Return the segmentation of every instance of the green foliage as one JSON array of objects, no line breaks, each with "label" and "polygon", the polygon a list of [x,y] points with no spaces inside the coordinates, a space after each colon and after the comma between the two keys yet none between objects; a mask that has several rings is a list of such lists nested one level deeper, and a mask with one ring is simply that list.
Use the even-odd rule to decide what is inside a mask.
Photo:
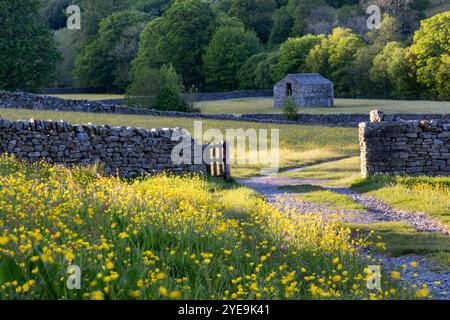
[{"label": "green foliage", "polygon": [[124,10],[128,7],[128,0],[81,0],[82,12],[82,24],[83,40],[85,43],[89,43],[97,37],[99,30],[101,20],[111,15],[112,13]]},{"label": "green foliage", "polygon": [[222,27],[231,27],[240,28],[244,29],[245,27],[243,23],[237,17],[233,17],[226,14],[220,11],[217,15],[214,25],[214,30],[217,30],[217,28]]},{"label": "green foliage", "polygon": [[170,65],[164,65],[159,69],[152,69],[142,70],[137,76],[127,91],[127,97],[130,105],[145,108],[152,108],[167,111],[175,111],[194,112],[199,111],[194,108],[192,104],[183,97],[184,88],[181,77],[176,72],[174,68]]},{"label": "green foliage", "polygon": [[57,48],[60,53],[62,57],[61,61],[57,64],[56,71],[56,77],[55,81],[57,86],[66,87],[77,87],[78,83],[74,78],[73,71],[75,67],[75,63],[76,55],[79,50],[81,45],[79,36],[81,31],[77,30],[71,30],[64,28],[54,32],[54,37],[57,44]]},{"label": "green foliage", "polygon": [[255,71],[255,83],[257,89],[272,89],[274,84],[281,79],[274,78],[275,72],[275,66],[277,65],[279,57],[279,51],[275,51],[267,54],[266,59],[259,63]]},{"label": "green foliage", "polygon": [[294,21],[292,17],[289,13],[287,6],[283,6],[276,11],[274,15],[274,21],[272,29],[270,35],[268,43],[270,47],[275,47],[283,42],[290,36],[292,29]]},{"label": "green foliage", "polygon": [[298,108],[293,97],[291,96],[285,99],[283,103],[282,111],[287,120],[294,121],[296,121],[298,117]]},{"label": "green foliage", "polygon": [[336,95],[345,96],[353,95],[353,62],[359,49],[365,46],[360,38],[349,29],[337,28],[327,38],[323,38],[320,44],[315,46],[309,53],[305,60],[305,65],[308,70],[312,72],[318,72],[334,81]]},{"label": "green foliage", "polygon": [[40,0],[1,0],[0,6],[0,89],[15,91],[16,90],[37,91],[50,82],[54,76],[55,67],[59,57],[54,40],[50,31],[46,25],[41,19],[38,13]]},{"label": "green foliage", "polygon": [[444,99],[448,99],[450,96],[450,55],[444,55],[441,57],[440,66],[436,74],[436,90],[439,96],[443,98]]},{"label": "green foliage", "polygon": [[311,21],[311,17],[320,10],[320,19],[325,20],[325,12],[323,9],[328,7],[327,3],[323,0],[290,0],[288,4],[288,9],[292,16],[294,20],[292,31],[292,35],[300,36],[306,34],[308,25],[308,23],[314,23],[318,21]]},{"label": "green foliage", "polygon": [[378,45],[385,45],[389,42],[400,41],[402,38],[401,27],[398,21],[392,15],[386,14],[381,22],[380,29],[375,29],[367,33],[367,37],[371,43]]},{"label": "green foliage", "polygon": [[175,0],[130,0],[131,5],[132,3],[132,8],[141,11],[154,15],[158,15],[158,16],[164,13],[170,6],[174,1]]},{"label": "green foliage", "polygon": [[200,0],[177,0],[164,14],[161,21],[161,29],[164,35],[164,39],[159,43],[161,47],[161,54],[168,63],[169,61],[182,76],[184,81],[187,86],[203,87],[203,70],[202,57],[213,33],[213,24],[215,20],[215,14],[208,3]]},{"label": "green foliage", "polygon": [[330,75],[331,79],[336,80],[335,89],[337,94],[345,95],[352,92],[353,83],[351,73],[352,72],[351,67],[358,49],[362,47],[363,43],[359,36],[352,33],[350,29],[335,28],[329,38],[329,62],[331,71]]},{"label": "green foliage", "polygon": [[277,3],[273,0],[234,0],[230,10],[230,14],[239,18],[244,24],[247,30],[254,30],[263,43],[267,43],[271,32],[273,21],[272,15],[277,8]]},{"label": "green foliage", "polygon": [[156,18],[148,23],[141,34],[138,52],[135,58],[132,62],[132,79],[138,76],[141,70],[148,70],[154,68],[158,69],[168,61],[164,58],[161,46],[164,44],[164,35],[161,26],[162,18]]},{"label": "green foliage", "polygon": [[230,91],[238,88],[237,74],[239,70],[249,57],[261,51],[262,47],[257,36],[254,32],[245,31],[241,28],[231,27],[220,27],[215,33],[207,49],[204,57],[206,80],[209,90],[219,90]]},{"label": "green foliage", "polygon": [[255,83],[256,74],[255,72],[259,64],[264,61],[267,57],[269,53],[263,52],[252,56],[243,64],[238,73],[237,77],[239,84],[239,88],[243,90],[248,90],[257,88],[256,81]]},{"label": "green foliage", "polygon": [[130,83],[130,75],[131,61],[137,52],[140,35],[146,23],[151,17],[147,14],[132,10],[128,10],[116,13],[101,21],[99,33],[98,37],[92,42],[84,47],[77,59],[75,71],[81,83],[86,86],[101,87],[110,90],[114,90],[124,91]]},{"label": "green foliage", "polygon": [[306,57],[311,49],[322,42],[325,37],[322,35],[317,35],[319,36],[309,34],[305,36],[296,38],[290,38],[285,42],[281,46],[279,52],[279,60],[275,68],[276,72],[275,78],[280,79],[287,75],[285,74],[292,73],[305,72],[305,61]]},{"label": "green foliage", "polygon": [[370,72],[371,76],[371,81],[377,86],[379,91],[384,93],[389,96],[392,95],[395,86],[393,82],[393,76],[392,71],[390,68],[392,64],[393,56],[394,55],[402,54],[403,49],[399,43],[395,42],[390,42],[392,43],[388,43],[381,53],[374,57],[373,62],[373,66]]},{"label": "green foliage", "polygon": [[397,42],[389,42],[380,54],[376,56],[373,61],[373,66],[370,72],[371,80],[374,85],[383,96],[387,98],[392,97],[398,97],[402,98],[407,97],[413,97],[418,94],[419,88],[415,80],[415,70],[413,64],[407,59],[410,52],[409,48],[403,48],[401,44]]},{"label": "green foliage", "polygon": [[354,5],[359,3],[359,0],[325,0],[326,3],[335,8],[339,8],[348,5]]},{"label": "green foliage", "polygon": [[46,22],[50,29],[57,30],[65,27],[67,22],[66,11],[67,7],[71,4],[69,0],[50,0],[46,1],[45,5],[41,8],[40,13],[42,17]]},{"label": "green foliage", "polygon": [[445,78],[449,76],[445,68],[448,64],[448,57],[450,53],[450,12],[446,12],[425,20],[421,21],[421,28],[415,34],[412,49],[416,56],[417,70],[417,78],[419,83],[425,85],[429,90],[431,95],[435,96],[439,96],[444,99],[450,98],[450,92],[445,89],[449,87],[445,82]]}]

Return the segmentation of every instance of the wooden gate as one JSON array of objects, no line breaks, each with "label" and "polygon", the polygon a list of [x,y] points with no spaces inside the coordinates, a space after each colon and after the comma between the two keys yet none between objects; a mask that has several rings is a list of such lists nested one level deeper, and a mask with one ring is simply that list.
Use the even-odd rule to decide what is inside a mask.
[{"label": "wooden gate", "polygon": [[225,141],[220,141],[209,144],[205,146],[205,151],[206,157],[205,161],[207,166],[207,173],[212,176],[224,178],[226,180],[231,180],[231,170],[230,151],[229,144]]}]

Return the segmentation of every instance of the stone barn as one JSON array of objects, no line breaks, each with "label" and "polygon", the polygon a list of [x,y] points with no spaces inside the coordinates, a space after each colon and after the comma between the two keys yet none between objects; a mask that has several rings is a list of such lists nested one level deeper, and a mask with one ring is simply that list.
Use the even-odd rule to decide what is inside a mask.
[{"label": "stone barn", "polygon": [[308,74],[289,74],[282,80],[275,84],[274,89],[274,104],[275,108],[282,108],[284,102],[286,98],[292,96],[298,107],[332,107],[334,104],[334,88],[333,83],[319,74],[313,73]]}]

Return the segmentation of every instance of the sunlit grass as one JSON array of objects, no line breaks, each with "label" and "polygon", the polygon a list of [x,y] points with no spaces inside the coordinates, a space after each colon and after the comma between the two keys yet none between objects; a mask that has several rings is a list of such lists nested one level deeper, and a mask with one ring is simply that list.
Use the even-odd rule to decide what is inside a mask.
[{"label": "sunlit grass", "polygon": [[438,233],[420,232],[407,224],[402,222],[386,222],[377,224],[365,225],[353,225],[349,226],[354,230],[358,230],[360,234],[368,235],[373,230],[375,233],[375,239],[379,236],[381,237],[380,241],[385,242],[386,250],[375,247],[375,250],[380,250],[382,252],[395,257],[412,254],[426,256],[446,270],[450,270],[450,237]]},{"label": "sunlit grass", "polygon": [[[299,108],[299,113],[312,114],[354,113],[367,114],[374,109],[380,109],[387,113],[450,113],[450,102],[426,101],[381,100],[354,99],[336,99],[334,108]],[[196,103],[205,114],[233,114],[256,113],[281,113],[281,110],[273,107],[273,98],[247,98],[241,99],[200,102]]]},{"label": "sunlit grass", "polygon": [[46,94],[46,96],[58,97],[59,98],[73,100],[89,100],[93,101],[100,100],[123,99],[125,98],[125,96],[120,94],[110,94],[104,93],[106,94]]},{"label": "sunlit grass", "polygon": [[331,162],[324,163],[311,166],[298,171],[288,172],[282,173],[281,175],[294,178],[312,178],[324,185],[333,186],[350,186],[353,182],[353,181],[361,176],[360,169],[359,157],[351,157]]},{"label": "sunlit grass", "polygon": [[[364,274],[365,263],[358,249],[365,246],[365,239],[351,239],[350,230],[322,218],[319,213],[308,215],[288,215],[267,204],[251,190],[218,180],[189,176],[179,177],[162,175],[129,181],[99,176],[94,168],[70,170],[63,167],[44,164],[25,164],[3,156],[0,160],[0,299],[289,299],[403,299],[413,297],[413,290],[405,290],[387,277],[383,278],[383,292],[373,292],[367,289]],[[82,271],[81,290],[69,290],[66,286],[68,265],[78,265]]]},{"label": "sunlit grass", "polygon": [[359,192],[367,193],[385,201],[394,207],[406,210],[420,212],[426,212],[442,223],[450,227],[450,177],[400,177],[378,176],[365,179],[358,179],[352,184],[352,188]]},{"label": "sunlit grass", "polygon": [[[356,128],[335,128],[315,126],[286,125],[276,124],[267,124],[247,122],[204,120],[202,123],[203,133],[207,130],[213,128],[221,130],[223,135],[222,139],[226,139],[226,129],[232,129],[255,130],[264,129],[268,130],[268,137],[267,146],[271,148],[271,129],[278,129],[280,140],[280,168],[285,168],[315,163],[347,156],[353,156],[358,154],[358,137]],[[98,125],[105,124],[120,126],[138,127],[148,129],[170,127],[184,127],[193,134],[194,123],[195,119],[168,117],[158,117],[135,115],[98,114],[88,113],[11,109],[0,109],[0,117],[12,120],[35,118],[36,119],[51,119],[56,120],[63,119],[72,123],[86,123],[91,122]],[[261,168],[268,167],[268,163],[250,164],[248,160],[245,164],[232,163],[232,177],[240,177],[260,174]]]},{"label": "sunlit grass", "polygon": [[299,185],[285,186],[281,189],[294,193],[295,193],[295,198],[301,201],[308,202],[313,202],[322,205],[327,208],[338,210],[364,210],[365,208],[354,201],[350,199],[345,195],[334,192],[326,189],[320,186],[305,184],[307,185]]}]

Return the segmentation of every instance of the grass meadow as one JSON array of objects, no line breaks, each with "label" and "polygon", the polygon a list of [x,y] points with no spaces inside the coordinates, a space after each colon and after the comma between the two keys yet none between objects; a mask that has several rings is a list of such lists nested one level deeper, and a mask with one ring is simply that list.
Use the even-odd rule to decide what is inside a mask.
[{"label": "grass meadow", "polygon": [[[226,135],[226,129],[244,130],[253,129],[257,130],[262,129],[269,130],[267,143],[270,148],[270,129],[279,129],[280,139],[279,151],[280,155],[280,168],[286,168],[317,163],[350,156],[358,155],[358,140],[356,128],[332,128],[316,126],[283,125],[275,124],[262,124],[247,122],[224,121],[202,120],[203,131],[213,128],[221,130],[222,134]],[[36,119],[65,119],[73,124],[91,122],[98,125],[105,124],[145,128],[147,129],[171,127],[184,127],[192,133],[195,119],[166,117],[158,117],[135,115],[124,115],[47,111],[10,109],[0,109],[0,117],[12,120],[35,118]],[[261,169],[268,164],[247,164],[237,165],[232,165],[232,176],[237,177],[244,177],[259,174]],[[245,156],[249,157],[248,151]]]},{"label": "grass meadow", "polygon": [[47,94],[46,96],[56,97],[64,99],[75,100],[88,100],[92,101],[101,100],[120,99],[124,99],[125,97],[124,95],[118,94]]},{"label": "grass meadow", "polygon": [[[335,106],[332,108],[303,108],[299,109],[300,113],[314,114],[351,113],[360,113],[367,114],[374,109],[380,109],[387,113],[450,113],[450,102],[434,101],[378,100],[360,99],[335,99]],[[273,108],[273,98],[245,98],[239,99],[198,102],[195,105],[200,108],[202,113],[209,114],[233,114],[256,113],[281,113],[282,110]],[[124,95],[110,94],[57,94],[52,96],[68,99],[83,100],[96,100],[123,99]]]},{"label": "grass meadow", "polygon": [[[303,170],[281,174],[291,177],[302,178],[313,178],[324,185],[349,187],[358,192],[368,194],[385,201],[393,207],[405,210],[420,212],[425,212],[436,220],[450,228],[450,177],[403,177],[379,176],[362,179],[359,174],[359,157],[351,157],[337,161],[314,165]],[[396,256],[404,254],[416,254],[427,255],[446,269],[450,268],[450,241],[448,236],[417,231],[413,228],[403,223],[383,223],[368,226],[360,225],[350,226],[353,230],[357,229],[366,234],[372,231],[381,236],[386,244],[387,253]],[[302,186],[299,190],[292,190],[299,193],[299,199],[306,201],[315,201],[339,209],[357,209],[357,204],[352,202],[346,197],[337,193],[319,188]]]},{"label": "grass meadow", "polygon": [[[69,169],[42,163],[25,165],[6,155],[0,159],[0,201],[3,227],[0,236],[0,299],[231,299],[405,299],[424,296],[424,290],[406,289],[388,274],[384,274],[382,281],[383,290],[375,293],[367,289],[365,268],[368,262],[358,252],[371,241],[366,237],[352,237],[350,230],[318,214],[301,215],[287,215],[268,205],[251,190],[217,180],[192,176],[174,177],[163,175],[128,181],[100,176],[94,167]],[[67,290],[68,265],[78,265],[82,271],[81,290]]]},{"label": "grass meadow", "polygon": [[[450,102],[430,101],[412,101],[390,100],[345,99],[336,99],[334,108],[300,108],[298,113],[313,114],[337,114],[342,113],[349,114],[354,113],[367,114],[374,109],[380,109],[387,113],[450,113]],[[198,102],[197,106],[201,108],[202,113],[213,114],[233,114],[256,113],[281,113],[281,110],[273,107],[273,98],[249,98],[247,99],[241,99],[203,102]]]},{"label": "grass meadow", "polygon": [[[46,264],[53,259],[57,265],[68,264],[63,256],[72,250],[79,263],[90,268],[84,281],[92,286],[78,298],[227,298],[318,298],[367,297],[366,292],[348,288],[347,284],[360,285],[352,282],[365,275],[355,270],[361,267],[361,260],[352,258],[353,253],[340,258],[350,262],[345,274],[336,274],[339,263],[333,269],[329,262],[336,253],[327,253],[319,259],[301,255],[294,249],[288,254],[277,249],[275,255],[268,248],[288,247],[283,241],[284,229],[299,228],[302,222],[279,221],[280,213],[271,211],[263,205],[260,197],[249,189],[212,180],[164,177],[150,178],[131,182],[100,178],[95,175],[47,167],[38,170],[20,166],[9,160],[1,160],[1,206],[15,206],[10,212],[20,213],[29,225],[23,227],[8,216],[11,235],[3,234],[0,242],[15,246],[14,250],[0,245],[1,252],[16,255],[16,250],[27,252],[8,260],[14,271],[22,270],[20,281],[10,283],[2,289],[1,297],[26,297],[25,292],[38,283],[44,284],[50,279],[47,273],[63,278],[64,272]],[[449,178],[427,178],[377,177],[360,180],[357,129],[203,120],[203,129],[280,129],[280,168],[309,166],[300,171],[279,173],[293,177],[318,179],[324,185],[352,187],[359,192],[371,194],[398,208],[426,212],[446,225],[450,225]],[[382,237],[388,254],[395,255],[414,253],[427,255],[446,268],[450,266],[449,244],[447,238],[434,234],[420,233],[403,224],[395,223],[369,226],[348,226],[352,231],[359,230],[362,240],[371,235],[371,231]],[[1,109],[0,116],[9,119],[62,119],[75,123],[111,124],[145,128],[182,127],[192,131],[194,119],[179,118],[9,109]],[[169,231],[148,229],[162,245],[143,241],[142,229],[136,225],[144,219],[158,223],[175,219],[170,213],[183,211],[204,214],[177,224],[193,225],[194,235],[176,228]],[[336,209],[359,209],[358,205],[335,193],[307,186],[300,186],[301,190],[294,190],[301,200],[318,202]],[[233,240],[222,238],[209,229],[200,231],[195,224],[206,217],[215,223],[221,219],[233,225]],[[232,165],[233,178],[240,178],[259,174],[262,165]],[[46,297],[73,298],[62,283],[54,283]],[[147,199],[164,198],[165,203],[157,203],[149,218],[142,216],[154,203],[140,203],[132,194]],[[145,265],[154,262],[155,269],[142,280],[135,277]],[[49,219],[32,215],[36,208],[53,212]],[[262,226],[255,222],[255,213],[269,211]],[[168,189],[157,189],[156,184],[174,189],[173,197],[160,197]],[[41,246],[35,251],[31,238],[42,240]],[[275,234],[263,229],[268,220]],[[347,279],[343,287],[334,282],[333,277],[338,280]],[[38,272],[41,278],[33,283],[33,271]],[[282,286],[268,285],[277,277]],[[64,247],[59,241],[63,237],[71,245]],[[203,204],[208,208],[208,214],[199,209]],[[42,287],[35,289],[34,294],[42,294]],[[111,190],[104,190],[99,185],[99,181]],[[326,223],[319,218],[310,223]],[[266,269],[265,260],[274,262]],[[67,213],[75,207],[76,216]],[[70,201],[59,204],[66,196]],[[103,238],[107,244],[100,250]],[[101,226],[97,231],[88,226]],[[286,283],[296,288],[287,289]],[[38,201],[34,207],[30,201]],[[363,243],[371,246],[371,240]]]}]

